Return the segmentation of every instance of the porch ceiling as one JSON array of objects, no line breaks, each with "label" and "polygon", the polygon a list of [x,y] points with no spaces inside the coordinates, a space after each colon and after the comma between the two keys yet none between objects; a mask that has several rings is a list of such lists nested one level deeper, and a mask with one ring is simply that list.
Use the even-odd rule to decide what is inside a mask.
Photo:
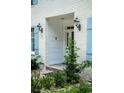
[{"label": "porch ceiling", "polygon": [[70,14],[66,14],[57,16],[50,17],[47,19],[52,20],[67,20],[71,19],[71,21],[74,17],[74,13],[68,13]]}]

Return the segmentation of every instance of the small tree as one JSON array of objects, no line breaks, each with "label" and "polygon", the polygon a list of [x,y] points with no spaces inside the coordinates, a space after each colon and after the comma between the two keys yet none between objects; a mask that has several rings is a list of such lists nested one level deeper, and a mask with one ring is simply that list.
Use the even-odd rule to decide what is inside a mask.
[{"label": "small tree", "polygon": [[65,60],[64,61],[66,66],[65,71],[65,72],[67,76],[67,82],[70,83],[75,83],[79,81],[79,76],[78,72],[79,72],[77,60],[78,56],[79,57],[77,53],[77,51],[80,49],[76,47],[76,45],[75,41],[69,38],[68,41],[69,39],[69,43],[67,48],[66,49],[66,53],[64,57]]}]

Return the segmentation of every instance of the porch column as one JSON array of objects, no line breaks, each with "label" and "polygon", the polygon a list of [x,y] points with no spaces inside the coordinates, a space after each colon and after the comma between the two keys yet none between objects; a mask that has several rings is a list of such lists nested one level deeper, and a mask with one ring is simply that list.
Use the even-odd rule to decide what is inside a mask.
[{"label": "porch column", "polygon": [[44,39],[45,43],[44,41],[45,46],[44,50],[45,48],[45,54],[44,52],[45,56],[44,65],[44,69],[42,70],[46,71],[46,67],[48,62],[48,27],[47,18],[43,18],[45,19],[44,26]]}]

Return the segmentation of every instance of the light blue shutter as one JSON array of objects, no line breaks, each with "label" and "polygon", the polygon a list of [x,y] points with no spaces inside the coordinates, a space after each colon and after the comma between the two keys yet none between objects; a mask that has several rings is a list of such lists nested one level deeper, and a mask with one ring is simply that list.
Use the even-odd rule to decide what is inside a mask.
[{"label": "light blue shutter", "polygon": [[92,17],[89,17],[87,20],[87,49],[86,56],[87,60],[92,61]]},{"label": "light blue shutter", "polygon": [[39,29],[40,28],[36,27],[34,29],[34,42],[35,54],[38,55],[39,53]]}]

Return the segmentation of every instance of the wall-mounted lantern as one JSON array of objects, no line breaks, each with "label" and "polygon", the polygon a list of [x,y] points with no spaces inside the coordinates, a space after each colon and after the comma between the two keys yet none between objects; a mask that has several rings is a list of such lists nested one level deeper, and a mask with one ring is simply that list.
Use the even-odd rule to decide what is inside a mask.
[{"label": "wall-mounted lantern", "polygon": [[43,33],[43,29],[40,23],[36,26],[38,27],[40,32]]},{"label": "wall-mounted lantern", "polygon": [[78,18],[77,17],[74,21],[75,24],[79,31],[81,31],[81,26],[80,22]]},{"label": "wall-mounted lantern", "polygon": [[37,5],[38,4],[38,0],[31,0],[31,5]]}]

